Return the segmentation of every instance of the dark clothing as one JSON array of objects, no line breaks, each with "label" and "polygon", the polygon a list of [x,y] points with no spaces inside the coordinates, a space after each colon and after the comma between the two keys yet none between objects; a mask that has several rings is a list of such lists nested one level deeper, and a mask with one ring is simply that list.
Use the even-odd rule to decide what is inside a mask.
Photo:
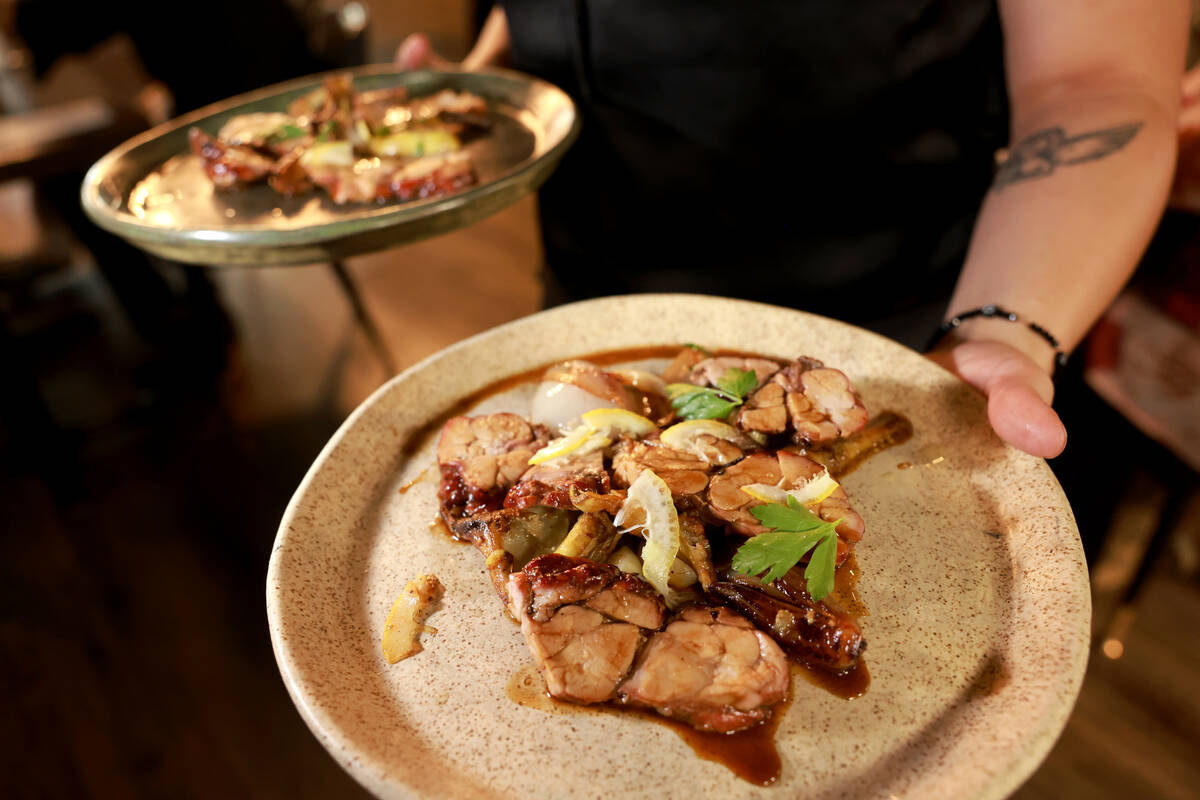
[{"label": "dark clothing", "polygon": [[580,101],[583,124],[580,140],[539,194],[547,264],[569,298],[646,291],[689,291],[743,297],[811,310],[864,325],[947,297],[959,270],[978,205],[990,181],[995,150],[1008,138],[999,22],[991,0],[878,0],[866,5],[841,0],[756,2],[639,0],[506,0],[514,67],[557,83]]}]

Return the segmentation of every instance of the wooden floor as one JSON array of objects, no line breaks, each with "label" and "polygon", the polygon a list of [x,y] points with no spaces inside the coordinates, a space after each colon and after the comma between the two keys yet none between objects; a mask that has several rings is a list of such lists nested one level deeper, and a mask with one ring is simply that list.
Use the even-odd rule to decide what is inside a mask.
[{"label": "wooden floor", "polygon": [[[0,688],[0,798],[325,798],[363,795],[305,728],[282,686],[268,642],[263,597],[265,567],[278,518],[309,463],[343,417],[385,378],[326,265],[298,268],[229,271],[213,277],[233,326],[233,341],[213,359],[149,352],[136,340],[96,275],[83,267],[42,288],[42,298],[11,315],[21,351],[28,357],[53,420],[66,437],[40,454],[19,450],[20,427],[8,419],[0,443]],[[1157,562],[1124,635],[1119,659],[1095,654],[1075,712],[1052,755],[1016,796],[1024,798],[1198,798],[1200,791],[1200,585],[1181,568],[1196,540],[1185,536]],[[349,263],[400,368],[451,342],[538,308],[537,249],[532,203],[525,202],[466,231]],[[1155,488],[1151,485],[1122,506],[1121,527],[1094,573],[1102,584],[1098,605],[1107,619],[1153,524]]]}]

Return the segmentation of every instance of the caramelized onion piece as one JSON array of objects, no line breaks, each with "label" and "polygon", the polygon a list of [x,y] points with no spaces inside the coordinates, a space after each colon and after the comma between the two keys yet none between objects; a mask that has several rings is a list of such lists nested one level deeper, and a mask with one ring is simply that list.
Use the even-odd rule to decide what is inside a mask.
[{"label": "caramelized onion piece", "polygon": [[425,573],[407,584],[389,612],[382,637],[382,650],[388,662],[392,664],[421,652],[420,633],[437,633],[436,629],[423,624],[435,604],[443,595],[443,587],[435,575]]}]

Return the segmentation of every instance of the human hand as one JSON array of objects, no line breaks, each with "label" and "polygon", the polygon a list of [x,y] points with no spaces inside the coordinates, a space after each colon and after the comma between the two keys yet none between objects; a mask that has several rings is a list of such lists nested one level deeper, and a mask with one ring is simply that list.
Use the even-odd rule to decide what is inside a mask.
[{"label": "human hand", "polygon": [[428,36],[423,33],[413,33],[406,37],[397,49],[394,60],[399,67],[408,70],[427,68],[443,69],[454,66],[453,62],[436,53]]},{"label": "human hand", "polygon": [[443,57],[435,51],[428,36],[423,33],[414,33],[404,39],[395,54],[395,63],[403,69],[419,69],[423,68],[446,69],[458,68],[467,71],[473,71],[502,62],[506,59],[510,44],[507,20],[502,7],[497,4],[490,12],[471,51],[457,64]]},{"label": "human hand", "polygon": [[1054,391],[1053,383],[1046,370],[1016,346],[996,340],[965,340],[947,338],[938,348],[927,354],[929,358],[950,371],[987,396],[987,411],[990,424],[1001,439],[1018,448],[1035,456],[1049,458],[1059,455],[1066,446],[1067,432],[1056,412],[1051,407]]}]

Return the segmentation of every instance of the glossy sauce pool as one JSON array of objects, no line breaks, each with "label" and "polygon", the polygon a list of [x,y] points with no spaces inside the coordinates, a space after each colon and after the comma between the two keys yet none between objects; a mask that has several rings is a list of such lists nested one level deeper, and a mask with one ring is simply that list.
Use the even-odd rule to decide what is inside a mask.
[{"label": "glossy sauce pool", "polygon": [[[775,733],[800,681],[809,684],[845,700],[861,697],[868,689],[871,679],[865,663],[861,658],[855,667],[845,673],[837,674],[791,661],[793,680],[787,698],[765,723],[732,735],[699,731],[686,724],[645,710],[628,708],[616,704],[588,707],[556,701],[548,695],[543,679],[535,664],[527,664],[513,673],[506,687],[506,694],[513,702],[549,713],[610,713],[632,714],[665,726],[676,732],[700,758],[722,764],[743,779],[755,785],[769,786],[779,778],[781,765],[775,741]],[[405,456],[411,456],[438,434],[449,419],[467,413],[484,399],[527,383],[536,383],[552,362],[495,382],[464,398],[414,432],[408,439],[403,451]],[[576,357],[602,367],[649,359],[670,359],[679,352],[681,345],[676,344],[605,351]],[[855,588],[859,575],[857,563],[852,554],[837,571],[832,599],[855,618],[867,616],[867,610]],[[439,517],[431,526],[439,534],[454,538]],[[714,351],[713,355],[764,356],[738,351]],[[427,475],[423,473],[400,489],[402,493]]]},{"label": "glossy sauce pool", "polygon": [[759,786],[769,786],[780,778],[781,763],[774,736],[796,690],[797,677],[847,700],[862,695],[870,681],[865,663],[861,661],[856,667],[843,675],[834,675],[792,662],[793,685],[786,699],[775,708],[771,717],[764,723],[740,732],[729,734],[700,731],[683,722],[664,717],[652,711],[611,704],[603,706],[579,706],[555,700],[549,696],[543,679],[535,664],[529,663],[514,672],[505,689],[510,700],[520,705],[553,714],[611,714],[634,715],[673,730],[693,751],[698,758],[721,764],[742,779]]}]

